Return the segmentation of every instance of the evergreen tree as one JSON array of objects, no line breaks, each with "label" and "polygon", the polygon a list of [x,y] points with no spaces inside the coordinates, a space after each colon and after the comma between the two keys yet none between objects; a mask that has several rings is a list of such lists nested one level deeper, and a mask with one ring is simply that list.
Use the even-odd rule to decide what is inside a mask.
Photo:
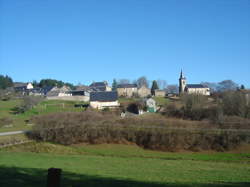
[{"label": "evergreen tree", "polygon": [[112,91],[116,91],[117,89],[117,83],[116,79],[113,79],[112,87]]},{"label": "evergreen tree", "polygon": [[0,89],[6,89],[8,87],[12,87],[13,85],[13,83],[12,78],[6,75],[7,76],[0,75]]},{"label": "evergreen tree", "polygon": [[155,95],[155,90],[158,89],[159,89],[157,82],[157,81],[154,80],[152,84],[151,90],[151,94],[154,95]]},{"label": "evergreen tree", "polygon": [[241,90],[245,89],[245,86],[244,85],[241,85],[240,89],[243,89]]}]

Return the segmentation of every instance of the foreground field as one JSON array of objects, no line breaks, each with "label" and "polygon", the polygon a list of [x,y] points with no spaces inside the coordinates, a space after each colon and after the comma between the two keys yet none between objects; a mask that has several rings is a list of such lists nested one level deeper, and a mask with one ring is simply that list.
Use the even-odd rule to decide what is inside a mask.
[{"label": "foreground field", "polygon": [[158,187],[169,186],[177,187],[178,186],[184,187],[189,186],[250,186],[250,153],[241,154],[229,153],[167,153],[145,150],[133,145],[113,145],[109,144],[99,145],[86,145],[64,146],[47,143],[29,143],[27,144],[1,149],[0,154],[0,186],[46,186],[46,177],[47,169],[51,167],[63,168],[62,186],[154,186]]}]

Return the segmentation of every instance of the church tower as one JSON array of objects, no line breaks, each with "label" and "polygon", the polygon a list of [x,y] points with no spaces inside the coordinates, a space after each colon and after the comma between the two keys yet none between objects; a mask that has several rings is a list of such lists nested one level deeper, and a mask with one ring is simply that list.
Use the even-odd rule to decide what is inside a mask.
[{"label": "church tower", "polygon": [[186,85],[186,79],[183,74],[182,69],[181,71],[179,81],[179,94],[185,93],[184,92]]}]

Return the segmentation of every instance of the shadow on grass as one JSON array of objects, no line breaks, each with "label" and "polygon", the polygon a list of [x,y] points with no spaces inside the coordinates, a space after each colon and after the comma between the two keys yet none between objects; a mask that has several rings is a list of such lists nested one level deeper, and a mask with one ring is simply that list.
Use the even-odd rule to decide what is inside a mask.
[{"label": "shadow on grass", "polygon": [[[81,174],[77,174],[63,171],[61,181],[61,186],[64,187],[189,187],[193,186],[200,187],[233,187],[231,186],[240,187],[245,187],[250,186],[250,183],[235,183],[213,184],[177,184],[169,183],[165,184],[144,182],[133,181],[124,179],[122,180],[111,178],[104,178],[100,176],[93,176]],[[43,169],[27,168],[10,167],[0,166],[0,186],[3,187],[46,187],[47,171]]]}]

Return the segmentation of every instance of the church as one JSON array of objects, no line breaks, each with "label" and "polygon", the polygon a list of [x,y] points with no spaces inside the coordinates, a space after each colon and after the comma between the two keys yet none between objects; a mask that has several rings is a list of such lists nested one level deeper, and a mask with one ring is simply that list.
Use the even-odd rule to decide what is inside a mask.
[{"label": "church", "polygon": [[179,94],[187,93],[188,94],[195,94],[206,95],[210,95],[210,88],[208,88],[208,87],[201,84],[187,84],[186,78],[184,76],[182,71],[181,70],[179,81]]}]

